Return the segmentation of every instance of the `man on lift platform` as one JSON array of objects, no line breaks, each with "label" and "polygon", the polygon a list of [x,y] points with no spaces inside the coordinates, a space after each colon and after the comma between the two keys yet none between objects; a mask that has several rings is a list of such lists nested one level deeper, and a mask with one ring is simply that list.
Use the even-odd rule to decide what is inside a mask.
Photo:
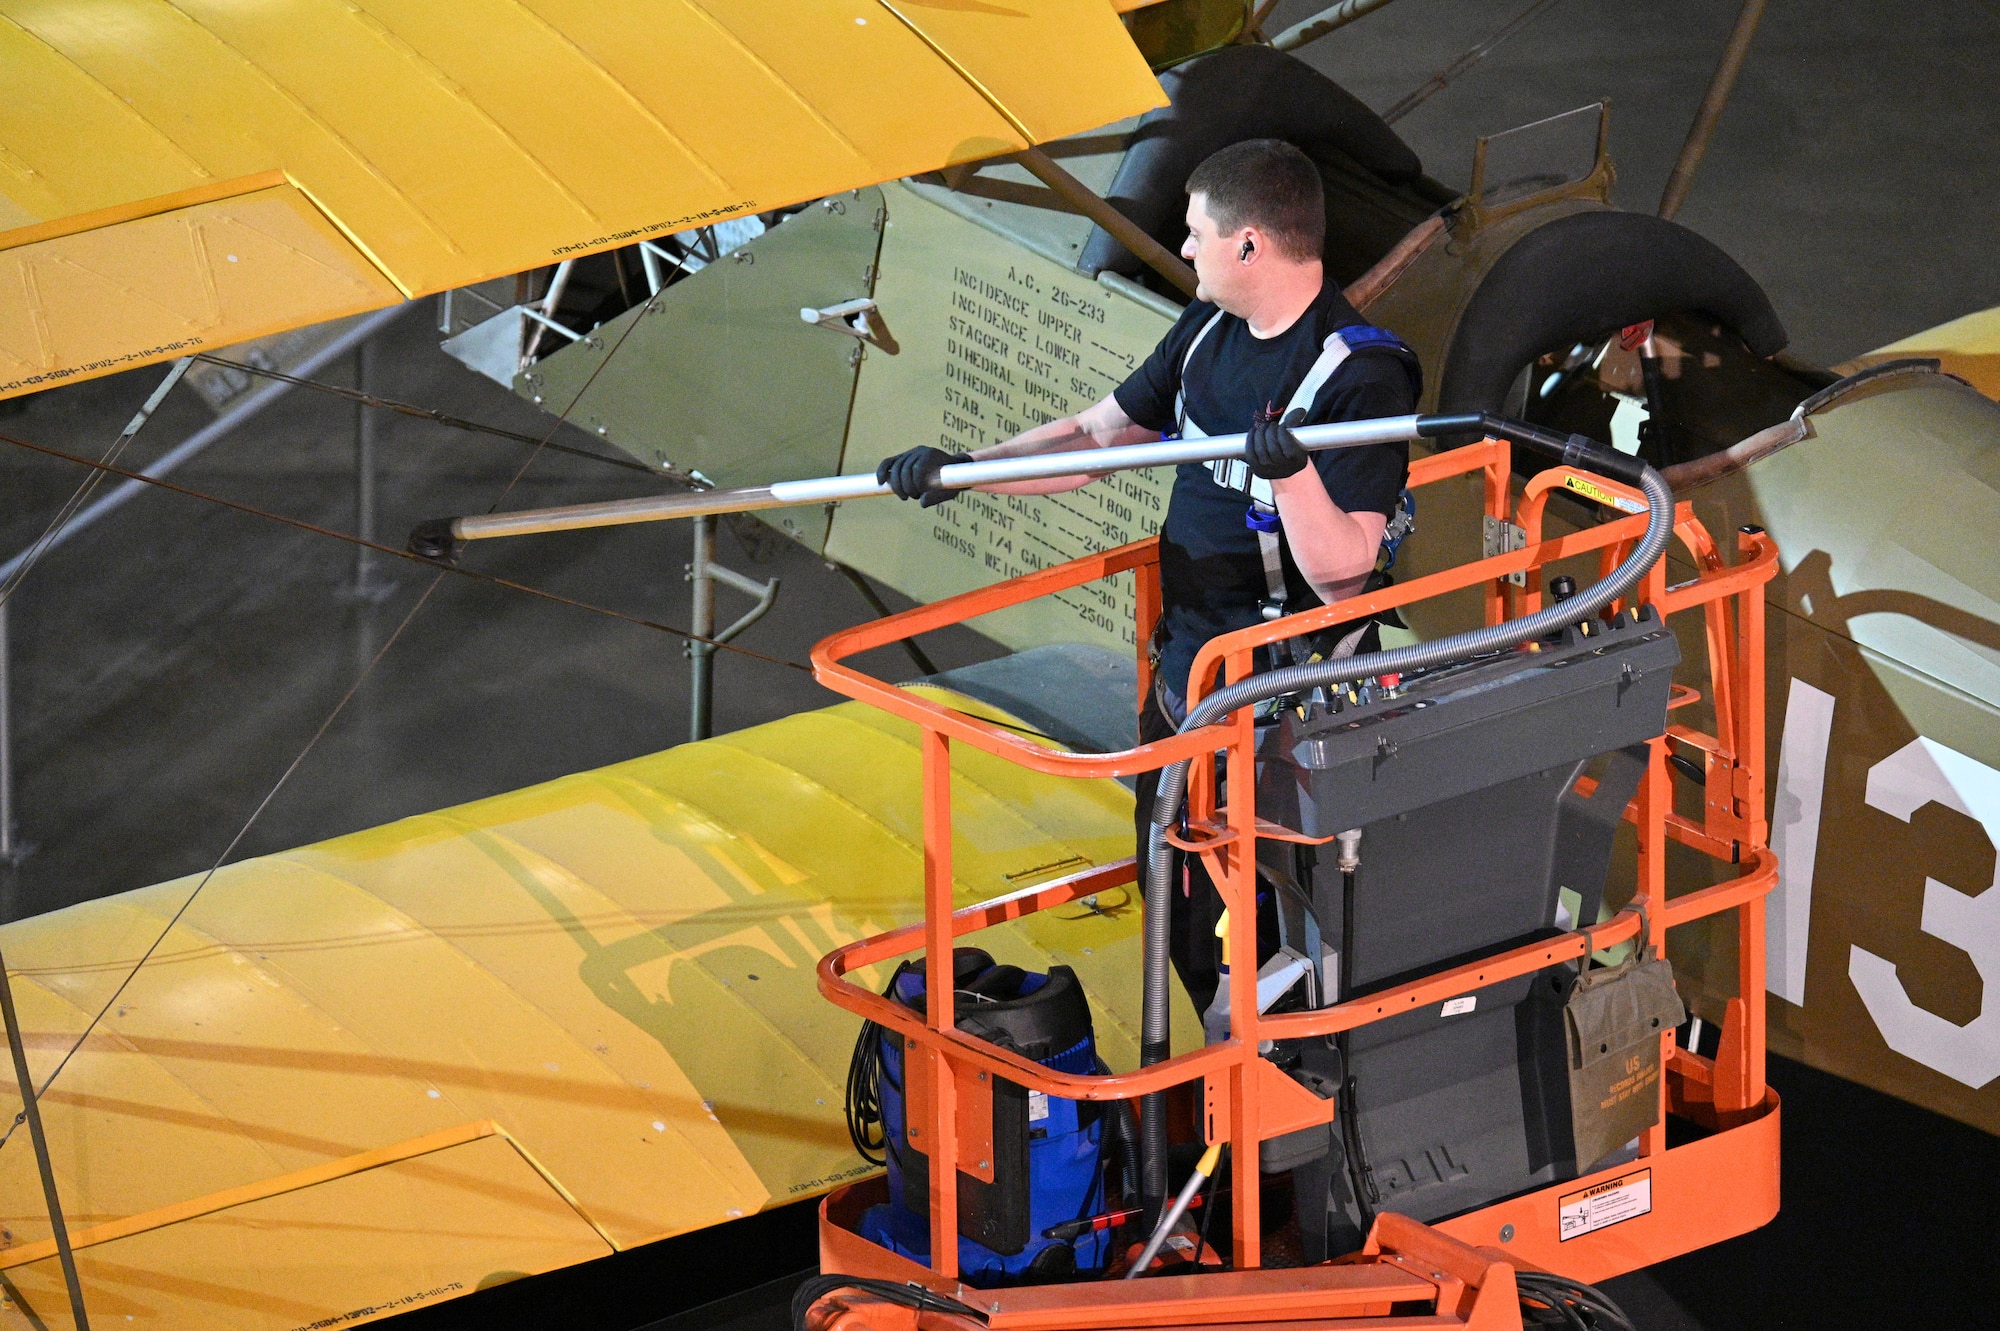
[{"label": "man on lift platform", "polygon": [[[876,475],[900,496],[931,506],[956,496],[938,486],[939,469],[948,463],[1248,432],[1245,460],[1180,465],[1160,538],[1161,613],[1153,645],[1155,688],[1139,719],[1142,742],[1169,736],[1184,716],[1189,674],[1198,650],[1212,637],[1354,595],[1373,574],[1406,480],[1407,445],[1388,444],[1308,454],[1288,427],[1402,415],[1415,411],[1421,376],[1415,357],[1393,334],[1367,324],[1325,275],[1321,257],[1325,230],[1324,193],[1317,169],[1302,152],[1280,140],[1241,141],[1210,156],[1188,180],[1187,239],[1180,250],[1198,277],[1197,296],[1145,362],[1111,394],[1076,416],[1054,420],[966,457],[923,446],[882,460]],[[1172,959],[1197,1012],[1207,1009],[1219,981],[1212,944],[1221,900],[1197,864],[1188,899],[1172,912]],[[1290,650],[1332,658],[1376,649],[1373,621],[1335,627]],[[1074,477],[982,487],[1000,492],[1043,494],[1078,488],[1091,478]],[[1137,812],[1142,847],[1157,773],[1140,780]]]}]

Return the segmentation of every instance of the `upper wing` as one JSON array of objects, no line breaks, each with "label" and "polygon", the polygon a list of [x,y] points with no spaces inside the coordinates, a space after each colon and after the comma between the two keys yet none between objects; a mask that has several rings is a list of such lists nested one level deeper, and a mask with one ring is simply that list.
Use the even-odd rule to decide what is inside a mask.
[{"label": "upper wing", "polygon": [[253,6],[114,0],[88,6],[0,0],[0,59],[9,94],[0,100],[0,397],[229,343],[549,263],[563,257],[1019,148],[1093,128],[1165,101],[1106,0],[616,0],[580,7],[539,0],[293,0]]}]

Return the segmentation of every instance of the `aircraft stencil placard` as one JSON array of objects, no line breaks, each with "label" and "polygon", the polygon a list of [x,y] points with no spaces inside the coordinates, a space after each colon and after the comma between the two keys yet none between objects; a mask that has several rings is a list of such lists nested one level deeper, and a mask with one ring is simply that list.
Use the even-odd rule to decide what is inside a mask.
[{"label": "aircraft stencil placard", "polygon": [[[902,187],[884,187],[889,213],[875,298],[895,326],[902,351],[891,358],[871,349],[862,363],[848,435],[844,471],[871,471],[880,458],[922,443],[954,451],[980,448],[1095,403],[1124,380],[1172,324],[1166,314],[1034,254]],[[1125,472],[1064,494],[1044,496],[973,494],[931,509],[881,500],[848,503],[834,515],[825,553],[921,601],[937,600],[1157,533],[1173,478],[1170,470]],[[1130,575],[1076,589],[980,620],[980,630],[1015,648],[1064,639],[1130,649],[1135,637]]]}]

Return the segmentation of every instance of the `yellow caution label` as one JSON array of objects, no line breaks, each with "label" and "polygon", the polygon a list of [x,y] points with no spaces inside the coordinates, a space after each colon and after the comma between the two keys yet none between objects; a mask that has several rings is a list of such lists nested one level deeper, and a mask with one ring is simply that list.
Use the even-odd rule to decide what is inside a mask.
[{"label": "yellow caution label", "polygon": [[1632,499],[1617,494],[1578,475],[1569,475],[1564,478],[1565,487],[1575,493],[1600,504],[1628,512],[1644,511],[1644,505]]}]

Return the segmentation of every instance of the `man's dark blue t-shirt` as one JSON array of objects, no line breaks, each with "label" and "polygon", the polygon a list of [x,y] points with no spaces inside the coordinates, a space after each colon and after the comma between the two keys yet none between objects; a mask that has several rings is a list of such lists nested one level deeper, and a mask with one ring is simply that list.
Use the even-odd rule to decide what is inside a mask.
[{"label": "man's dark blue t-shirt", "polygon": [[[1249,495],[1217,485],[1206,463],[1179,466],[1161,538],[1161,679],[1182,698],[1196,653],[1212,637],[1261,622],[1260,605],[1269,592],[1256,533],[1245,525]],[[1247,430],[1254,413],[1286,406],[1334,331],[1366,322],[1331,283],[1291,327],[1269,340],[1253,337],[1245,321],[1226,313],[1195,350],[1184,382],[1186,416],[1210,436]],[[1306,423],[1316,424],[1408,414],[1416,408],[1408,368],[1394,356],[1364,353],[1349,356],[1316,395]],[[1192,302],[1148,359],[1113,394],[1123,412],[1137,424],[1167,435],[1176,431],[1175,401],[1189,344],[1217,311],[1212,303]],[[1344,511],[1392,514],[1407,476],[1407,444],[1384,445],[1317,452],[1311,457],[1333,503]],[[1299,572],[1287,542],[1283,558],[1290,613],[1324,604]]]}]

